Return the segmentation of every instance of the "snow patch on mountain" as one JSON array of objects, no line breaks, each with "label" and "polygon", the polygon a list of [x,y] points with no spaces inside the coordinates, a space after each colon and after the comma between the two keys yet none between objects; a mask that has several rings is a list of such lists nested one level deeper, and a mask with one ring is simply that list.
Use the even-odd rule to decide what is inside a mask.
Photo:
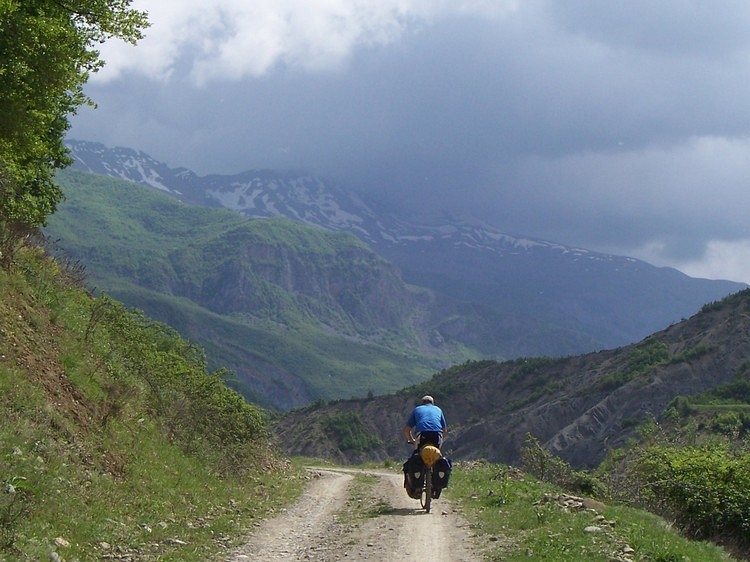
[{"label": "snow patch on mountain", "polygon": [[132,172],[127,175],[123,174],[119,177],[126,180],[133,176],[141,178],[140,182],[153,188],[168,192],[172,191],[168,187],[164,185],[162,177],[154,169],[145,167],[141,160],[131,156],[131,157],[124,161],[123,164],[124,168],[129,170]]},{"label": "snow patch on mountain", "polygon": [[367,243],[375,245],[434,244],[469,248],[498,255],[547,251],[566,255],[573,259],[608,260],[625,259],[541,240],[511,236],[485,224],[458,220],[449,217],[433,224],[419,224],[402,217],[386,216],[370,207],[356,195],[309,174],[281,173],[267,170],[249,171],[234,175],[213,175],[201,177],[184,168],[172,169],[141,152],[125,148],[108,148],[98,143],[71,140],[67,143],[75,160],[74,168],[112,176],[142,184],[168,193],[187,202],[225,207],[248,217],[285,217],[334,231],[349,231]]}]

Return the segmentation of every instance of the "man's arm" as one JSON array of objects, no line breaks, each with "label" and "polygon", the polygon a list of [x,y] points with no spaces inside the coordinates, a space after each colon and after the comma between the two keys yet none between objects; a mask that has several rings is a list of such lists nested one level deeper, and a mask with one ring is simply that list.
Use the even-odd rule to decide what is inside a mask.
[{"label": "man's arm", "polygon": [[403,433],[406,438],[408,443],[413,443],[415,439],[414,438],[411,432],[411,427],[407,425],[405,425],[403,429]]}]

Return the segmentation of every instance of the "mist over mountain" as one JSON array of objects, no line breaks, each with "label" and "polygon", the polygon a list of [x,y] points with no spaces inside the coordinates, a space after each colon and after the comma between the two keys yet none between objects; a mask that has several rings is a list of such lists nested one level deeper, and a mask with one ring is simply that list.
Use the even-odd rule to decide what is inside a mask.
[{"label": "mist over mountain", "polygon": [[741,283],[691,278],[672,268],[655,267],[637,259],[594,252],[545,241],[509,235],[479,222],[446,216],[440,221],[425,225],[398,214],[399,210],[361,199],[354,191],[304,173],[282,173],[269,170],[249,171],[234,175],[199,176],[184,168],[172,169],[142,152],[126,148],[110,148],[97,143],[72,140],[68,143],[75,161],[75,169],[127,179],[161,191],[189,204],[229,208],[246,217],[280,216],[329,230],[350,232],[398,267],[406,282],[428,288],[477,310],[474,319],[458,318],[440,327],[442,332],[469,342],[487,357],[504,359],[522,356],[560,356],[629,344],[695,313],[703,305],[746,287]]}]

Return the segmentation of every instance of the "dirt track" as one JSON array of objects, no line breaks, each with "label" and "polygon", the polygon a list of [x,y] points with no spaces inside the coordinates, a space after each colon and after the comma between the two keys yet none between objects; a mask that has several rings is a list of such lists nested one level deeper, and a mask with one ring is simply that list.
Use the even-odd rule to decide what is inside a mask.
[{"label": "dirt track", "polygon": [[[247,543],[227,558],[228,562],[255,560],[267,561],[310,560],[325,562],[348,560],[371,562],[425,558],[435,562],[465,562],[482,560],[472,542],[468,525],[444,498],[435,500],[430,515],[421,510],[419,501],[408,498],[403,488],[403,476],[396,472],[343,469],[312,469],[314,478],[299,501],[278,517],[267,521],[249,538]],[[377,479],[374,483],[353,485],[357,474],[366,474]]]}]

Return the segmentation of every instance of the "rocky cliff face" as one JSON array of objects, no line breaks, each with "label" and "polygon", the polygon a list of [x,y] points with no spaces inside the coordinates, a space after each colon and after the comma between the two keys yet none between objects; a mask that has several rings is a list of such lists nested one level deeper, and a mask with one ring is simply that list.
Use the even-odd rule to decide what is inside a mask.
[{"label": "rocky cliff face", "polygon": [[[232,253],[218,258],[204,282],[198,302],[215,312],[266,315],[269,310],[283,306],[282,294],[296,302],[296,308],[308,311],[315,320],[333,326],[345,324],[360,331],[370,331],[378,329],[399,329],[404,327],[416,303],[416,293],[410,291],[401,279],[397,269],[352,238],[335,242],[318,240],[318,248],[311,248],[302,241],[292,244],[283,244],[276,240],[261,240],[252,232],[232,233]],[[325,237],[340,238],[327,233]],[[225,240],[217,244],[226,247]],[[208,255],[214,252],[207,248]]]},{"label": "rocky cliff face", "polygon": [[[276,429],[287,452],[332,458],[340,462],[356,462],[403,457],[407,453],[400,430],[417,397],[426,392],[433,394],[446,413],[451,432],[444,449],[456,459],[484,459],[513,464],[520,463],[520,451],[527,432],[536,437],[551,451],[580,468],[598,465],[609,450],[624,445],[638,423],[650,416],[658,417],[675,397],[703,392],[730,381],[745,368],[750,352],[750,293],[746,290],[710,306],[691,318],[652,335],[636,344],[613,350],[560,359],[531,359],[500,363],[486,362],[472,363],[442,373],[429,382],[395,395],[368,400],[348,401],[291,413],[278,422]],[[322,422],[340,412],[354,414],[361,423],[360,430],[377,435],[383,444],[366,450],[345,450],[320,429]]]}]

